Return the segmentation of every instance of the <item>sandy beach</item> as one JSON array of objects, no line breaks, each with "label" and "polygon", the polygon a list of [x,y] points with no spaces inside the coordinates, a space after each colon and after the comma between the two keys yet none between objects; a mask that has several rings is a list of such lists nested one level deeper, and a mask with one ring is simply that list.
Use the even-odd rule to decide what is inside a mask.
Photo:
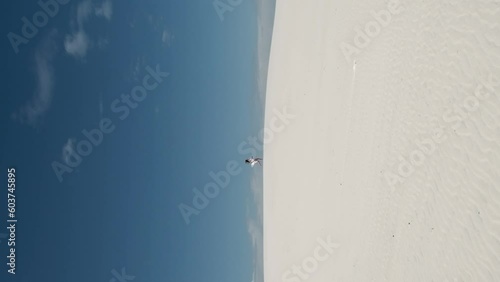
[{"label": "sandy beach", "polygon": [[264,146],[264,281],[356,281],[500,281],[500,1],[363,1],[359,2],[320,0],[309,1],[277,0],[267,85],[265,127],[272,129],[276,111],[284,109],[293,117],[284,129],[274,133]]}]

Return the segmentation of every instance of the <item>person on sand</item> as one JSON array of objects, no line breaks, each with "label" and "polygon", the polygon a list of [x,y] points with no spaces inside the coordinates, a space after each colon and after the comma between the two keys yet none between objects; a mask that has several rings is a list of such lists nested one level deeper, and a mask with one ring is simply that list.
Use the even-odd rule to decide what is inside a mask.
[{"label": "person on sand", "polygon": [[262,158],[254,158],[252,155],[252,157],[245,160],[245,163],[247,163],[251,165],[252,168],[256,163],[258,163],[262,166],[261,162],[259,161],[262,161]]}]

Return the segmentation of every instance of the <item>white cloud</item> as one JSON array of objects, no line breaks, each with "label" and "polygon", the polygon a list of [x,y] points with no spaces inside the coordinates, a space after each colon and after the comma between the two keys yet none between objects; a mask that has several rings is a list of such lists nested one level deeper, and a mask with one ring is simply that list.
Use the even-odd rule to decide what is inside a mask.
[{"label": "white cloud", "polygon": [[40,47],[35,52],[35,72],[37,83],[35,92],[32,98],[25,106],[20,109],[18,113],[14,113],[13,117],[21,122],[34,126],[38,125],[41,119],[50,107],[53,98],[54,76],[54,70],[52,66],[52,61],[57,50],[57,46],[55,42],[57,34],[57,30],[52,30],[42,41]]},{"label": "white cloud", "polygon": [[109,21],[110,21],[113,13],[111,0],[105,0],[100,7],[96,8],[95,14],[98,16],[104,17],[105,18]]},{"label": "white cloud", "polygon": [[69,165],[70,157],[73,152],[74,152],[75,148],[74,148],[76,140],[72,138],[69,138],[65,144],[62,149],[62,159],[66,165]]},{"label": "white cloud", "polygon": [[140,57],[135,58],[135,60],[130,63],[131,77],[129,78],[138,82],[141,77],[141,73],[147,63],[147,59],[145,55],[138,56]]},{"label": "white cloud", "polygon": [[162,39],[163,45],[167,47],[171,45],[172,42],[175,37],[166,29],[164,29],[162,35]]},{"label": "white cloud", "polygon": [[64,46],[67,53],[73,56],[82,58],[86,56],[89,45],[89,39],[84,29],[84,24],[89,18],[92,11],[92,4],[90,0],[86,0],[78,4],[77,8],[76,19],[77,26],[76,31],[71,34],[66,35]]},{"label": "white cloud", "polygon": [[[86,0],[79,3],[77,7],[76,17],[73,21],[73,24],[76,20],[76,29],[70,34],[66,35],[64,45],[66,52],[71,55],[78,58],[83,58],[86,56],[87,52],[90,47],[92,42],[84,29],[85,23],[89,21],[93,11],[97,17],[103,17],[111,21],[112,11],[112,5],[111,0],[105,0],[101,6],[94,8],[90,0]],[[100,48],[105,46],[108,44],[107,40],[103,41],[101,40],[97,43]]]},{"label": "white cloud", "polygon": [[264,277],[263,262],[263,213],[263,198],[262,173],[255,173],[251,179],[250,187],[253,197],[252,205],[254,212],[247,210],[247,217],[246,221],[248,234],[252,243],[253,255],[253,267],[254,271],[253,273],[252,282],[262,282]]},{"label": "white cloud", "polygon": [[254,203],[256,207],[257,211],[257,215],[262,221],[263,215],[263,197],[262,178],[262,174],[254,174],[252,178],[251,179],[251,184],[250,186],[252,194],[254,198]]},{"label": "white cloud", "polygon": [[64,43],[65,49],[67,53],[76,57],[85,57],[87,53],[87,51],[89,47],[89,39],[87,35],[83,29],[82,29],[77,32],[73,34],[69,35],[66,36]]},{"label": "white cloud", "polygon": [[255,248],[258,240],[261,235],[262,237],[262,233],[256,221],[252,219],[247,219],[247,230],[250,235],[251,240],[252,242],[252,246]]},{"label": "white cloud", "polygon": [[78,4],[77,11],[77,22],[78,26],[80,29],[83,28],[83,25],[88,19],[91,14],[92,10],[92,4],[90,0],[86,0]]}]

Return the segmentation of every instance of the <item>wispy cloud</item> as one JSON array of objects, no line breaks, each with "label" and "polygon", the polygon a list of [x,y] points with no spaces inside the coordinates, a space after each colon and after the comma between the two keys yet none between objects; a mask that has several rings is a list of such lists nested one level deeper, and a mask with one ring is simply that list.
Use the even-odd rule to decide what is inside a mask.
[{"label": "wispy cloud", "polygon": [[67,35],[64,44],[66,52],[76,57],[85,57],[87,53],[87,51],[89,47],[89,39],[87,35],[83,29],[82,29],[73,34],[69,35]]},{"label": "wispy cloud", "polygon": [[162,38],[163,46],[168,47],[170,46],[174,38],[175,38],[173,34],[168,31],[169,30],[165,28],[163,31],[162,36]]},{"label": "wispy cloud", "polygon": [[262,219],[263,217],[263,195],[262,178],[262,174],[254,174],[252,178],[251,179],[251,184],[250,186],[253,197],[254,202],[257,212],[257,214],[258,218]]},{"label": "wispy cloud", "polygon": [[112,3],[111,0],[107,0],[103,2],[101,6],[96,8],[95,13],[97,16],[101,16],[105,18],[109,21],[110,21],[113,13]]},{"label": "wispy cloud", "polygon": [[87,21],[91,14],[92,10],[92,3],[90,0],[86,0],[78,4],[77,9],[77,23],[79,28],[82,28],[84,23]]},{"label": "wispy cloud", "polygon": [[[91,41],[90,38],[86,32],[84,27],[86,22],[88,22],[94,11],[94,15],[98,17],[103,17],[110,21],[112,14],[112,5],[111,0],[104,1],[100,6],[94,7],[92,4],[91,0],[86,0],[79,3],[77,7],[76,18],[71,23],[76,26],[71,34],[66,35],[64,44],[66,52],[71,55],[78,58],[84,58],[86,55],[91,45]],[[105,46],[103,45],[98,43],[99,46]]]},{"label": "wispy cloud", "polygon": [[90,0],[86,0],[78,4],[77,8],[76,19],[76,29],[73,33],[66,36],[64,44],[66,52],[76,57],[85,57],[87,53],[89,46],[89,39],[84,29],[84,24],[90,16],[92,11],[92,4]]},{"label": "wispy cloud", "polygon": [[55,80],[52,62],[57,51],[57,45],[56,43],[57,31],[53,29],[42,41],[39,47],[35,52],[35,72],[37,83],[35,93],[30,101],[16,113],[13,114],[13,117],[23,123],[26,123],[35,127],[39,124],[40,120],[45,114],[50,107],[52,101],[53,95],[54,80]]},{"label": "wispy cloud", "polygon": [[69,165],[70,158],[72,153],[73,153],[75,148],[74,148],[76,140],[73,138],[69,138],[62,148],[62,159],[66,165]]},{"label": "wispy cloud", "polygon": [[252,219],[248,219],[247,222],[247,230],[250,235],[251,240],[252,242],[252,246],[255,248],[257,241],[262,235],[261,229],[258,225],[256,221]]},{"label": "wispy cloud", "polygon": [[264,277],[263,268],[263,197],[262,174],[256,173],[251,179],[250,186],[253,198],[252,201],[251,210],[249,207],[247,214],[247,231],[252,242],[253,254],[253,266],[254,270],[252,280],[252,282],[262,282]]},{"label": "wispy cloud", "polygon": [[132,60],[130,63],[130,71],[131,71],[130,75],[130,79],[135,80],[133,81],[138,81],[141,77],[142,72],[147,63],[147,58],[145,55],[141,55]]}]

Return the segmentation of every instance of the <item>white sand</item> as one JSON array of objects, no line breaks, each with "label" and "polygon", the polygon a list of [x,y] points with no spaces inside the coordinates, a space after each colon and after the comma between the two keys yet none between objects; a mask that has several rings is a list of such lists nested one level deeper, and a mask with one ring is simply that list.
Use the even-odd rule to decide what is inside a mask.
[{"label": "white sand", "polygon": [[[268,282],[287,281],[500,281],[500,83],[487,83],[490,77],[500,80],[500,1],[402,1],[404,10],[392,16],[390,22],[348,61],[340,48],[342,41],[354,46],[355,28],[362,28],[373,19],[371,11],[388,10],[387,1],[278,0],[277,4],[266,97],[266,126],[270,127],[273,111],[287,106],[297,117],[264,148],[264,278]],[[328,235],[341,246],[315,267],[311,260],[320,238],[326,239]],[[420,150],[417,143],[433,139],[441,141]],[[293,264],[301,267],[307,279],[291,272]],[[414,157],[409,173],[407,165],[398,173],[398,165]],[[484,88],[474,97],[476,87]],[[309,272],[301,265],[305,259]]]}]

